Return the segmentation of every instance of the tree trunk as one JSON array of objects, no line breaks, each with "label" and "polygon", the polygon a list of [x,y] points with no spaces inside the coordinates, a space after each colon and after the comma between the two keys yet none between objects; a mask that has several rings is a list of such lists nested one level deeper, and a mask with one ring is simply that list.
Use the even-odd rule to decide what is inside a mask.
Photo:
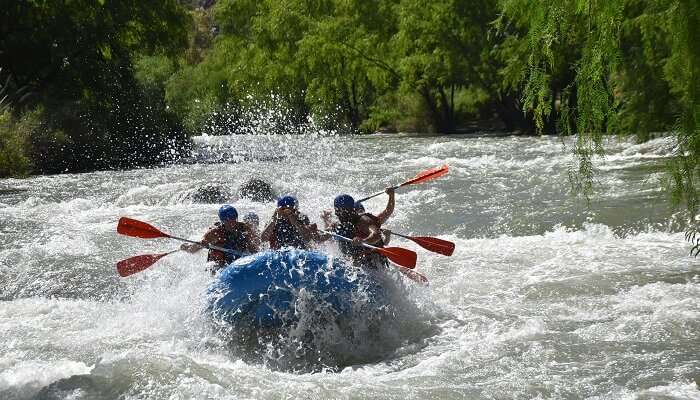
[{"label": "tree trunk", "polygon": [[441,133],[454,133],[456,130],[456,123],[454,119],[454,114],[452,106],[449,101],[443,87],[441,85],[438,90],[440,96],[442,107],[442,120],[440,121],[441,127]]},{"label": "tree trunk", "polygon": [[525,133],[531,134],[535,132],[535,125],[533,119],[524,112],[519,105],[516,98],[510,94],[502,94],[494,105],[497,116],[504,124],[506,131],[512,132],[517,131],[521,131]]}]

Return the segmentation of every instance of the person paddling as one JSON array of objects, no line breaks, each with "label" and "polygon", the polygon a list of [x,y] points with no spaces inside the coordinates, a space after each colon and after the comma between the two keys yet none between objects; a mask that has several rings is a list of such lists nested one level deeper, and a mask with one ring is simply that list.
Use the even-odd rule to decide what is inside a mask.
[{"label": "person paddling", "polygon": [[[387,192],[391,191],[387,205],[385,209],[380,215],[374,218],[378,218],[380,222],[380,226],[384,224],[388,218],[392,215],[395,206],[395,202],[394,197],[395,197],[393,188],[387,188]],[[387,229],[381,229],[382,234],[382,238],[384,245],[388,245],[391,239],[391,231]],[[364,206],[361,201],[356,201],[354,205],[355,211],[359,216],[366,213]],[[372,214],[368,214],[372,217],[374,217]]]},{"label": "person paddling", "polygon": [[[393,213],[395,208],[395,188],[391,187],[385,188],[385,192],[388,196],[387,204],[384,210],[374,218],[377,218],[380,225],[383,225]],[[362,202],[359,201],[354,203],[354,206],[358,214],[362,214],[366,213]]]},{"label": "person paddling", "polygon": [[298,211],[298,203],[295,197],[287,195],[279,199],[277,203],[277,208],[274,213],[271,221],[264,229],[261,236],[262,241],[269,242],[271,249],[279,249],[285,247],[290,247],[302,249],[308,249],[310,242],[316,231],[315,225],[311,224],[308,217]]},{"label": "person paddling", "polygon": [[[237,222],[238,216],[238,212],[232,205],[223,205],[218,212],[220,222],[218,222],[204,234],[201,243],[205,245],[212,245],[232,250],[236,252],[245,253],[254,253],[258,251],[258,247],[259,239],[256,234],[247,223]],[[212,273],[234,261],[241,256],[236,254],[210,249],[208,254],[207,261],[211,261],[215,263]],[[191,243],[193,244],[185,243],[180,248],[193,254],[205,247],[199,244]]]},{"label": "person paddling", "polygon": [[359,243],[366,243],[376,247],[384,247],[385,243],[381,233],[381,224],[393,213],[395,202],[393,188],[387,188],[386,192],[389,196],[387,207],[378,217],[368,213],[357,213],[356,204],[352,196],[345,194],[337,196],[334,200],[334,206],[335,214],[338,219],[338,223],[332,223],[330,219],[330,213],[326,212],[322,216],[327,228],[339,235],[352,239],[352,243],[346,242],[339,242],[339,246],[342,253],[352,258],[356,265],[374,267],[387,264],[386,258],[373,251],[369,251]]}]

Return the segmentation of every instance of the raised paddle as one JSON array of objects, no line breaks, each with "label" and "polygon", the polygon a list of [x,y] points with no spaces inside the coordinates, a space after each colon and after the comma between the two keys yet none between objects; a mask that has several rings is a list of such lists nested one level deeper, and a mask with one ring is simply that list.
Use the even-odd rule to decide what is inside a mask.
[{"label": "raised paddle", "polygon": [[118,272],[121,277],[125,277],[142,271],[148,268],[154,264],[160,259],[179,250],[175,250],[166,253],[141,255],[132,257],[118,262],[116,267]]},{"label": "raised paddle", "polygon": [[[385,247],[381,248],[364,243],[359,243],[364,247],[371,249],[385,256],[394,263],[405,268],[411,269],[415,268],[417,258],[417,254],[411,250],[398,247]],[[318,229],[321,232],[330,235],[338,239],[350,242],[352,242],[352,239],[330,232]]]},{"label": "raised paddle", "polygon": [[[446,163],[445,165],[425,170],[418,174],[413,178],[397,186],[394,186],[393,189],[397,189],[401,187],[413,184],[417,184],[425,182],[432,179],[440,177],[448,173],[448,166]],[[382,191],[356,201],[360,203],[372,198],[380,195],[386,192]]]},{"label": "raised paddle", "polygon": [[384,232],[389,232],[393,235],[408,239],[416,243],[422,247],[433,252],[449,256],[453,254],[455,247],[454,243],[449,241],[433,237],[417,236],[408,236],[397,233],[389,230],[383,229]]}]

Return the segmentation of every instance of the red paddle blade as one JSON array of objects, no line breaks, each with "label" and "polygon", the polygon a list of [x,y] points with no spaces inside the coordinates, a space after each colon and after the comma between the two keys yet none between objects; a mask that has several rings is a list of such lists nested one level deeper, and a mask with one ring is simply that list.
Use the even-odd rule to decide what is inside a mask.
[{"label": "red paddle blade", "polygon": [[385,247],[383,248],[376,248],[376,252],[377,251],[385,256],[394,263],[404,267],[411,269],[415,268],[417,260],[417,254],[410,250],[398,247]]},{"label": "red paddle blade", "polygon": [[143,238],[148,239],[153,238],[170,237],[153,226],[147,223],[126,217],[119,218],[117,229],[117,232],[127,236]]},{"label": "red paddle blade", "polygon": [[141,255],[132,257],[118,262],[117,265],[117,271],[121,277],[126,277],[144,270],[150,267],[160,259],[174,252],[167,252],[169,253]]},{"label": "red paddle blade", "polygon": [[409,237],[409,239],[413,241],[422,247],[433,252],[449,256],[453,254],[455,248],[455,244],[449,241],[437,238],[431,237],[422,237]]},{"label": "red paddle blade", "polygon": [[416,282],[426,286],[429,284],[428,279],[423,275],[413,270],[401,267],[399,267],[399,271],[408,277]]},{"label": "red paddle blade", "polygon": [[420,173],[410,180],[403,183],[399,186],[405,186],[405,185],[421,183],[429,180],[443,176],[449,172],[448,165],[446,164],[439,167],[432,168],[424,171]]}]

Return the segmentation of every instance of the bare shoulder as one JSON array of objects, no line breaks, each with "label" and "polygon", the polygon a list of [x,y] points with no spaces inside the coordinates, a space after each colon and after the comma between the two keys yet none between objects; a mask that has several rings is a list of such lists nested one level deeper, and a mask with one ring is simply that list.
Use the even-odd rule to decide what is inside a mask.
[{"label": "bare shoulder", "polygon": [[218,239],[221,235],[221,226],[215,225],[211,227],[210,227],[208,231],[204,234],[204,239],[207,240]]},{"label": "bare shoulder", "polygon": [[362,215],[359,220],[359,224],[364,226],[368,226],[377,225],[376,220],[367,215]]}]

